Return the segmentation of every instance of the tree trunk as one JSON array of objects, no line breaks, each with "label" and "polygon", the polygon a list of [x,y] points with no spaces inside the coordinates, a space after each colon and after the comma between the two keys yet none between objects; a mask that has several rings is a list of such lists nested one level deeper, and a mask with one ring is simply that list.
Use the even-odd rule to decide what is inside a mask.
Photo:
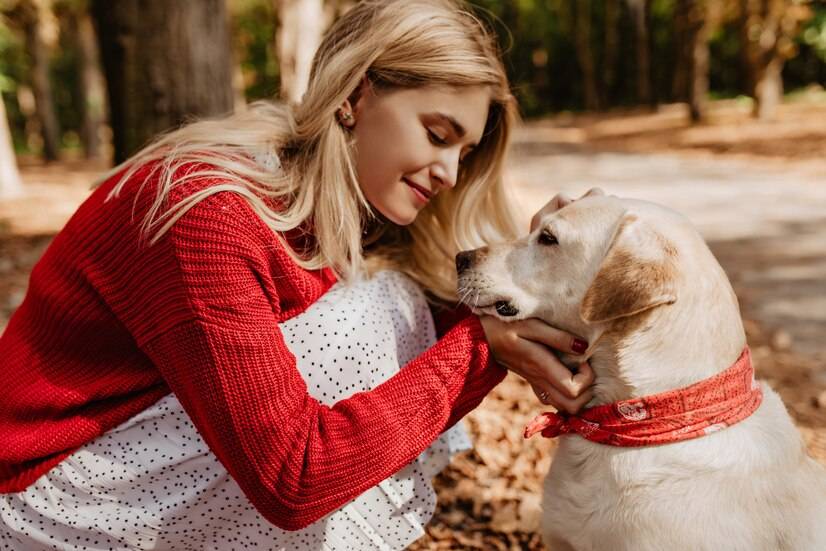
[{"label": "tree trunk", "polygon": [[636,69],[637,99],[640,104],[653,105],[651,86],[650,42],[647,19],[648,11],[648,0],[627,0],[632,17],[634,27],[636,59]]},{"label": "tree trunk", "polygon": [[691,2],[688,15],[688,42],[690,46],[690,83],[688,89],[688,101],[690,109],[690,117],[693,122],[699,122],[705,118],[709,88],[709,41],[712,31],[718,24],[722,14],[722,8],[719,2],[715,0],[703,0],[701,1]]},{"label": "tree trunk", "polygon": [[576,16],[575,31],[577,56],[582,73],[585,104],[586,110],[595,111],[599,109],[599,99],[593,53],[591,45],[591,0],[574,0]]},{"label": "tree trunk", "polygon": [[121,162],[146,144],[159,133],[177,127],[194,118],[229,114],[233,107],[232,72],[232,57],[225,0],[193,0],[181,1],[155,0],[93,0],[92,11],[97,27],[106,77],[116,162]]},{"label": "tree trunk", "polygon": [[274,0],[278,21],[276,37],[276,46],[280,72],[282,98],[292,103],[298,103],[307,89],[313,56],[320,45],[323,33],[326,27],[323,0]]},{"label": "tree trunk", "polygon": [[22,194],[22,185],[14,151],[12,140],[5,109],[5,105],[1,97],[0,99],[0,199],[12,197]]},{"label": "tree trunk", "polygon": [[785,59],[779,56],[773,56],[765,67],[760,68],[755,85],[754,98],[755,96],[754,116],[762,120],[771,120],[775,118],[778,106],[782,103],[783,93],[783,83],[781,74]]},{"label": "tree trunk", "polygon": [[603,82],[602,87],[603,91],[602,106],[609,106],[612,102],[612,95],[615,89],[619,48],[619,30],[620,0],[605,0],[604,38],[603,68],[602,72],[603,76]]},{"label": "tree trunk", "polygon": [[43,35],[43,22],[48,6],[44,0],[21,0],[17,7],[19,11],[17,15],[24,29],[26,49],[31,63],[31,80],[35,101],[35,110],[43,142],[43,156],[48,161],[58,160],[60,145],[60,130],[58,120],[55,113],[50,75],[50,60],[49,50]]},{"label": "tree trunk", "polygon": [[100,130],[106,115],[105,81],[101,69],[97,40],[92,20],[87,10],[80,10],[70,15],[75,27],[78,52],[78,61],[80,73],[80,91],[82,118],[81,139],[87,159],[100,157]]},{"label": "tree trunk", "polygon": [[688,101],[691,76],[692,55],[691,16],[691,8],[694,0],[677,0],[674,8],[673,25],[673,31],[675,48],[674,57],[674,71],[672,81],[671,97],[675,101]]},{"label": "tree trunk", "polygon": [[740,30],[742,57],[745,63],[749,82],[749,91],[755,100],[753,115],[761,119],[773,119],[783,95],[782,69],[786,59],[794,53],[793,38],[797,33],[802,23],[811,16],[811,12],[807,7],[790,0],[741,0],[741,26]]}]

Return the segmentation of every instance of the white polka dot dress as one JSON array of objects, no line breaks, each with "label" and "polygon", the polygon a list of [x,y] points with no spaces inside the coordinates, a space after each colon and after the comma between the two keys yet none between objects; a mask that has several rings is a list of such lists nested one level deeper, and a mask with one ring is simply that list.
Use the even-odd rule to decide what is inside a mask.
[{"label": "white polka dot dress", "polygon": [[[423,534],[425,525],[434,512],[436,497],[430,480],[447,465],[453,453],[471,447],[467,435],[459,424],[445,433],[409,465],[333,513],[301,531],[285,532],[266,521],[255,509],[203,441],[174,395],[168,395],[146,410],[75,452],[40,478],[24,492],[0,496],[0,550],[30,551],[41,550],[223,550],[346,551],[403,549]],[[375,387],[435,342],[433,321],[421,290],[405,275],[387,271],[348,287],[339,283],[305,312],[280,326],[312,396],[328,405],[357,392]]]}]

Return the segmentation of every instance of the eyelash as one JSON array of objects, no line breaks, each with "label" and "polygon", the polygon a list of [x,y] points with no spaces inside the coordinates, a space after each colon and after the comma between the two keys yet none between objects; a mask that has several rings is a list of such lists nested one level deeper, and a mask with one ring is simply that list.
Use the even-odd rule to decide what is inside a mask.
[{"label": "eyelash", "polygon": [[431,142],[437,145],[447,145],[447,141],[444,139],[438,136],[436,133],[429,129],[427,129],[427,131],[429,138]]},{"label": "eyelash", "polygon": [[[436,133],[429,129],[427,129],[428,136],[430,141],[435,145],[444,146],[448,145],[448,141],[438,136]],[[470,150],[463,154],[460,159],[460,163],[463,163],[473,150]]]}]

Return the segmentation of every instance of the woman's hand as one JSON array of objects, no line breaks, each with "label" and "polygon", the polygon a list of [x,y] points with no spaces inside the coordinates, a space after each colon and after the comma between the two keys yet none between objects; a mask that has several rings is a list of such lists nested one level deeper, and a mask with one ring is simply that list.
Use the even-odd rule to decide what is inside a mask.
[{"label": "woman's hand", "polygon": [[[533,232],[536,228],[541,220],[544,216],[562,208],[575,201],[568,195],[564,193],[560,193],[555,196],[532,217],[530,225],[530,231]],[[579,198],[580,199],[591,196],[600,196],[605,195],[604,191],[599,188],[592,188]]]},{"label": "woman's hand", "polygon": [[594,374],[589,364],[585,362],[580,365],[578,373],[574,374],[548,349],[551,348],[577,356],[585,351],[587,344],[581,339],[552,327],[537,319],[529,319],[511,322],[504,322],[493,316],[482,316],[480,319],[492,352],[498,362],[528,381],[540,401],[547,405],[553,405],[557,410],[575,414],[594,396],[590,388],[594,380]]},{"label": "woman's hand", "polygon": [[[579,338],[552,327],[537,319],[531,319],[513,322],[504,322],[492,316],[482,316],[481,321],[495,358],[502,364],[528,381],[540,401],[559,410],[573,414],[579,411],[594,396],[590,388],[594,380],[594,373],[587,361],[581,364],[577,373],[573,373],[559,361],[549,348],[575,355],[581,355],[587,347],[587,343]],[[560,192],[532,217],[529,231],[534,231],[543,217],[573,202],[572,197]],[[605,195],[601,188],[592,188],[581,197]]]}]

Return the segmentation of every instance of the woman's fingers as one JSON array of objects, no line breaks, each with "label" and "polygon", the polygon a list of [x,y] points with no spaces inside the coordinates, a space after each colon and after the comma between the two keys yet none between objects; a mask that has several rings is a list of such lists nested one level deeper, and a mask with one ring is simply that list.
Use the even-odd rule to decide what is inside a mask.
[{"label": "woman's fingers", "polygon": [[581,338],[551,326],[538,319],[532,318],[516,322],[520,325],[517,330],[520,337],[541,343],[554,349],[563,352],[574,355],[581,355],[585,353],[588,347],[588,342]]},{"label": "woman's fingers", "polygon": [[552,406],[556,409],[570,414],[577,414],[593,397],[593,392],[589,390],[574,398],[568,398],[564,396],[555,389],[551,387],[546,388],[541,386],[532,385],[533,390],[537,397],[543,404]]},{"label": "woman's fingers", "polygon": [[603,196],[606,194],[605,193],[602,189],[598,187],[594,187],[594,188],[589,189],[586,193],[581,196],[580,199],[587,197],[596,196]]},{"label": "woman's fingers", "polygon": [[[533,232],[537,227],[544,216],[560,209],[576,201],[571,196],[563,192],[561,192],[556,195],[532,217],[530,225],[530,231]],[[606,194],[601,188],[595,187],[590,189],[578,199],[596,196],[603,196]]]},{"label": "woman's fingers", "polygon": [[530,231],[533,232],[536,228],[544,216],[560,209],[574,201],[568,194],[561,192],[555,196],[532,217],[530,225]]},{"label": "woman's fingers", "polygon": [[587,373],[583,375],[572,373],[565,365],[560,362],[552,352],[540,344],[529,340],[523,340],[521,349],[523,360],[518,367],[515,363],[511,363],[511,368],[532,383],[543,388],[553,388],[563,397],[569,399],[577,398],[591,384],[592,380]]},{"label": "woman's fingers", "polygon": [[576,373],[572,373],[552,352],[552,348],[575,354],[582,347],[574,345],[572,335],[549,326],[539,320],[528,320],[506,323],[491,316],[481,316],[480,320],[495,358],[502,364],[528,381],[538,393],[544,392],[542,401],[567,412],[577,411],[590,400],[591,393],[589,389],[594,380],[593,371],[587,363],[583,363]]}]

